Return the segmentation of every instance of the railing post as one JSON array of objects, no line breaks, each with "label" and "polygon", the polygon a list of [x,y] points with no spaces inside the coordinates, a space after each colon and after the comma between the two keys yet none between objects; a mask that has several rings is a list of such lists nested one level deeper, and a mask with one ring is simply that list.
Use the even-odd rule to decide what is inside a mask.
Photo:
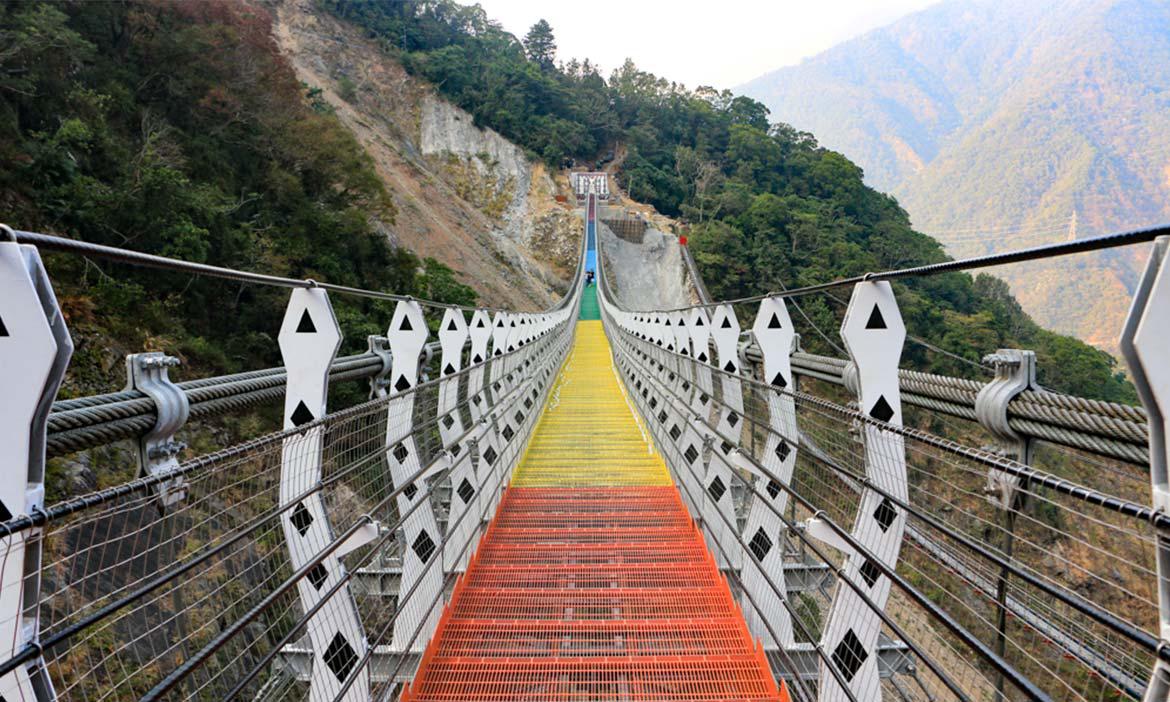
[{"label": "railing post", "polygon": [[[495,445],[484,450],[481,455],[491,467],[493,477],[490,484],[503,486],[506,481],[502,480],[502,475],[511,468],[507,463],[509,457],[506,453],[509,445],[509,437],[504,435],[496,409],[506,391],[504,381],[508,359],[501,358],[505,352],[510,331],[509,321],[510,313],[497,312],[493,319],[493,328],[491,336],[491,354],[487,371],[487,382],[489,386],[485,389],[490,409],[484,414],[489,426],[486,435]],[[493,500],[488,513],[493,515],[502,492],[496,489],[493,493]]]},{"label": "railing post", "polygon": [[[0,240],[0,385],[3,389],[3,399],[0,403],[0,449],[3,453],[3,469],[0,473],[0,522],[44,510],[45,449],[47,418],[73,352],[73,344],[36,248]],[[42,542],[40,528],[0,537],[0,646],[6,659],[39,640],[39,619]],[[42,656],[38,657],[0,678],[0,699],[52,701],[56,696]]]},{"label": "railing post", "polygon": [[473,313],[468,332],[471,340],[470,357],[470,363],[472,367],[469,372],[468,388],[467,393],[472,419],[478,422],[486,412],[488,405],[484,391],[484,385],[486,366],[482,365],[488,358],[488,344],[492,333],[491,318],[486,310],[477,310]]},{"label": "railing post", "polygon": [[504,459],[499,463],[500,485],[504,484],[520,459],[520,447],[524,442],[512,440],[521,432],[521,423],[510,411],[510,403],[506,405],[503,398],[508,396],[524,382],[521,370],[521,354],[515,352],[522,346],[522,313],[508,313],[503,338],[505,356],[492,364],[494,376],[493,388],[498,386],[500,390],[495,397],[495,404],[493,418],[495,425],[505,440],[502,445]]},{"label": "railing post", "polygon": [[[695,476],[706,474],[706,467],[702,460],[705,439],[710,431],[705,421],[709,418],[712,400],[713,384],[709,353],[710,321],[704,308],[694,308],[687,321],[691,352],[695,361],[692,380],[693,390],[689,409],[693,416],[684,426],[680,452],[684,461],[694,468],[680,472],[679,480],[692,485],[685,491],[689,502],[692,494],[697,497],[704,488]],[[699,504],[691,504],[692,516],[701,519],[705,500]]]},{"label": "railing post", "polygon": [[[1170,430],[1170,414],[1166,409],[1170,404],[1170,238],[1162,237],[1154,242],[1148,263],[1135,294],[1120,340],[1121,350],[1129,367],[1140,398],[1148,416],[1150,469],[1153,508],[1159,512],[1170,512],[1170,447],[1166,441]],[[1170,537],[1160,530],[1156,533],[1156,557],[1161,648],[1170,647]],[[1160,658],[1156,660],[1144,698],[1145,702],[1164,702],[1170,698],[1170,664]]]},{"label": "railing post", "polygon": [[406,486],[397,497],[398,514],[408,514],[402,527],[403,540],[401,593],[409,592],[418,585],[408,602],[399,601],[391,644],[395,651],[422,650],[438,622],[440,608],[430,606],[441,594],[443,578],[442,568],[428,567],[441,540],[425,477],[407,485],[409,479],[423,467],[414,436],[414,409],[416,394],[411,390],[418,384],[419,358],[429,334],[421,305],[417,301],[405,300],[397,303],[387,334],[393,360],[391,398],[388,403],[386,457],[394,487]]},{"label": "railing post", "polygon": [[[293,290],[277,341],[288,373],[283,429],[297,429],[325,417],[329,370],[343,339],[326,292],[317,288]],[[314,659],[310,690],[310,700],[333,700],[368,647],[348,585],[343,585],[306,624]],[[284,507],[321,482],[324,427],[319,423],[283,440],[279,504]],[[334,539],[321,494],[317,492],[283,513],[281,522],[294,571],[313,561]],[[303,609],[308,612],[345,574],[338,552],[333,552],[309,571],[308,575],[296,584]],[[369,699],[368,670],[363,667],[342,700],[353,701]]]},{"label": "railing post", "polygon": [[[794,645],[793,627],[790,614],[764,576],[769,577],[783,592],[785,581],[784,567],[785,531],[784,521],[775,513],[785,511],[788,493],[770,478],[761,476],[755,479],[756,492],[752,497],[743,533],[744,540],[762,565],[762,571],[746,558],[743,570],[744,588],[756,603],[756,607],[743,607],[753,634],[767,641],[769,624],[781,640],[774,643],[781,646]],[[795,401],[791,394],[793,379],[790,360],[795,334],[784,300],[780,298],[766,298],[761,301],[752,331],[763,357],[763,380],[778,390],[767,394],[770,431],[759,459],[763,466],[786,485],[790,482],[796,460],[798,437]],[[762,495],[766,495],[775,511],[765,504]]]},{"label": "railing post", "polygon": [[712,459],[708,463],[704,486],[711,498],[708,509],[717,511],[727,517],[727,522],[716,513],[706,519],[709,532],[714,534],[722,547],[716,550],[720,565],[740,569],[743,562],[742,547],[733,529],[726,525],[736,525],[736,511],[732,493],[731,455],[739,446],[743,423],[743,397],[741,384],[737,377],[740,371],[738,345],[740,326],[731,305],[724,304],[717,307],[711,318],[710,333],[716,347],[718,367],[724,372],[719,375],[723,401],[718,413],[717,436],[712,436],[713,442]]},{"label": "railing post", "polygon": [[[667,402],[667,417],[664,432],[674,446],[675,452],[680,452],[688,440],[689,416],[689,398],[694,389],[691,344],[691,334],[687,323],[688,315],[677,311],[671,317],[674,338],[673,345],[682,358],[676,358],[672,364],[674,377],[671,387],[683,401],[679,402],[671,401]],[[682,495],[692,514],[698,514],[697,505],[692,505],[688,488],[694,488],[693,483],[680,473],[678,478],[683,488]],[[623,358],[628,358],[630,352],[628,348],[623,354]],[[671,454],[664,452],[664,456],[668,461]]]},{"label": "railing post", "polygon": [[478,502],[474,499],[478,493],[475,471],[470,452],[459,441],[465,432],[458,401],[460,378],[458,374],[462,367],[463,348],[468,336],[468,329],[463,313],[450,307],[445,312],[438,331],[441,345],[440,374],[437,409],[440,436],[444,447],[452,455],[453,465],[449,475],[451,490],[447,527],[448,541],[444,553],[444,572],[451,572],[462,569],[474,550],[474,544],[465,549],[463,545],[478,538],[479,520],[463,519],[463,514]]},{"label": "railing post", "polygon": [[[484,423],[491,406],[485,384],[489,354],[488,344],[493,332],[492,321],[488,311],[480,309],[473,313],[469,329],[471,362],[473,367],[469,370],[467,392],[472,420],[477,423]],[[490,476],[494,470],[494,465],[499,459],[499,447],[494,433],[486,426],[474,443],[477,485],[493,486]],[[481,490],[479,501],[480,514],[491,515],[494,511],[499,491],[494,489]]]},{"label": "railing post", "polygon": [[[889,282],[862,282],[855,286],[840,332],[857,372],[859,406],[861,414],[896,427],[902,424],[898,366],[905,337],[905,328]],[[881,696],[877,651],[882,619],[866,605],[854,589],[838,583],[821,642],[858,700],[879,700]],[[862,490],[860,504],[852,532],[857,541],[891,568],[896,566],[906,522],[905,516],[884,496],[868,488]],[[866,479],[898,499],[907,500],[908,492],[903,436],[865,421],[861,428],[864,441]],[[892,585],[878,567],[858,552],[848,553],[843,573],[867,591],[876,606],[884,608]],[[822,662],[820,674],[821,699],[833,702],[848,699],[835,678]]]},{"label": "railing post", "polygon": [[[982,359],[995,367],[996,377],[981,389],[976,398],[975,409],[977,420],[1002,444],[991,449],[1024,465],[1031,465],[1033,446],[1031,438],[1012,429],[1008,422],[1008,407],[1012,399],[1024,391],[1036,387],[1036,358],[1034,352],[1014,349],[1002,349]],[[1009,562],[1013,555],[1016,517],[1026,506],[1028,493],[1027,480],[992,468],[988,473],[988,484],[985,490],[1000,514],[1003,532],[1001,550]],[[1008,616],[1007,605],[1010,570],[1007,564],[1001,567],[996,586],[996,653],[1003,658],[1006,654]],[[1006,700],[1005,678],[999,673],[996,678],[997,699]]]}]

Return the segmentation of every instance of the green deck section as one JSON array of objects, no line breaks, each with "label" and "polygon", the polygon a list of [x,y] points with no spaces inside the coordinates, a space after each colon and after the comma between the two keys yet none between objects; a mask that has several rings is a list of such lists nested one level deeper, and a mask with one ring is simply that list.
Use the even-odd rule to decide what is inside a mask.
[{"label": "green deck section", "polygon": [[583,291],[580,307],[579,319],[584,320],[600,320],[600,312],[597,297],[597,292],[596,283],[585,287]]}]

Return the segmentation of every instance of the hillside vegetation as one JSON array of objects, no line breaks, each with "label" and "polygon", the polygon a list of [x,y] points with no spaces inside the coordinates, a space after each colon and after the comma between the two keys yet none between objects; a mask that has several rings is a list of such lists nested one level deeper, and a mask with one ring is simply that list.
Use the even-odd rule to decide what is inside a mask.
[{"label": "hillside vegetation", "polygon": [[[548,24],[537,24],[523,42],[502,29],[477,6],[468,7],[446,0],[412,2],[321,0],[334,14],[365,27],[386,53],[398,58],[410,71],[434,83],[443,94],[491,127],[555,166],[569,159],[594,160],[615,146],[626,151],[619,175],[628,195],[690,222],[694,252],[714,296],[730,298],[888,268],[945,260],[939,243],[913,230],[907,216],[895,200],[864,185],[861,169],[840,154],[820,147],[812,135],[769,120],[768,108],[753,99],[707,88],[691,89],[645,72],[628,62],[606,79],[587,61],[555,62],[555,38]],[[1113,358],[1080,342],[1039,329],[1021,310],[1003,283],[991,277],[954,274],[919,280],[899,287],[899,298],[910,330],[972,361],[1001,345],[1038,349],[1044,381],[1057,388],[1109,399],[1133,400],[1132,390],[1117,372]],[[946,372],[967,372],[964,364],[917,347],[907,347],[908,363]],[[824,330],[838,327],[842,307],[825,297],[806,300],[804,309]],[[809,348],[829,350],[818,338],[808,338]]]},{"label": "hillside vegetation", "polygon": [[[299,83],[271,40],[271,17],[261,6],[232,0],[181,2],[142,0],[134,2],[0,3],[0,213],[9,225],[196,261],[468,303],[477,296],[444,266],[390,245],[381,229],[395,220],[391,198],[364,151],[315,92]],[[105,389],[120,373],[120,354],[150,348],[179,353],[203,373],[266,367],[280,361],[274,337],[287,300],[287,291],[131,268],[55,255],[47,263],[78,347],[69,388]],[[333,301],[351,346],[382,330],[392,311],[387,303],[335,297]]]},{"label": "hillside vegetation", "polygon": [[[934,235],[954,254],[966,255],[1063,240],[1075,211],[1079,237],[1170,221],[1170,6],[1159,0],[1035,0],[1027,2],[988,0],[949,0],[794,65],[760,77],[740,89],[765,103],[777,117],[814,133],[825,144],[848,155],[864,168],[868,184],[898,195],[918,228]],[[1137,249],[999,270],[1026,309],[1045,325],[1113,350],[1145,252]]]},{"label": "hillside vegetation", "polygon": [[393,241],[422,256],[432,257],[449,266],[480,294],[480,302],[493,307],[530,310],[543,309],[558,300],[576,263],[581,224],[568,207],[553,200],[558,188],[568,186],[554,177],[556,173],[527,158],[524,151],[492,130],[476,128],[472,116],[438,95],[431,84],[407,73],[398,61],[380,51],[374,41],[365,37],[362,29],[337,18],[313,0],[282,0],[272,3],[276,42],[301,81],[318,89],[371,158],[376,172],[387,186],[397,212],[389,233]]}]

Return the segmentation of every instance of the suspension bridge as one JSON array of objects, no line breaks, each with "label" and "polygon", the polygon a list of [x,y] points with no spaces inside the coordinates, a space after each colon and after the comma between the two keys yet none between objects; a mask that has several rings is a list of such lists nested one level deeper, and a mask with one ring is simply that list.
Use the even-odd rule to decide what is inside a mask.
[{"label": "suspension bridge", "polygon": [[[709,301],[688,253],[684,262],[702,299],[684,309],[646,310],[623,298],[597,246],[597,199],[606,184],[594,177],[581,202],[585,230],[572,283],[560,303],[540,313],[445,305],[386,293],[175,260],[31,232],[0,229],[0,466],[0,700],[851,700],[1166,700],[1170,695],[1170,527],[1165,405],[1170,397],[1170,229],[1148,229],[839,280],[737,300]],[[1114,247],[1148,245],[1150,261],[1120,338],[1142,408],[1064,394],[1038,386],[1034,353],[991,348],[970,377],[940,376],[901,366],[907,342],[946,352],[906,333],[892,281]],[[40,256],[44,250],[290,291],[277,338],[284,367],[177,382],[168,375],[178,361],[161,351],[128,356],[126,389],[98,396],[57,400],[74,346]],[[46,500],[46,467],[52,459],[116,443],[133,443],[132,464],[106,468],[94,493]],[[193,423],[283,402],[283,426],[238,444],[195,456],[181,440]],[[385,336],[371,336],[365,353],[338,358],[343,332],[329,300],[340,295],[393,301]],[[847,307],[839,335],[816,327],[800,306],[808,296],[827,296]],[[369,401],[339,410],[327,407],[331,386],[368,381]],[[804,352],[797,329],[841,340],[840,358]]]}]

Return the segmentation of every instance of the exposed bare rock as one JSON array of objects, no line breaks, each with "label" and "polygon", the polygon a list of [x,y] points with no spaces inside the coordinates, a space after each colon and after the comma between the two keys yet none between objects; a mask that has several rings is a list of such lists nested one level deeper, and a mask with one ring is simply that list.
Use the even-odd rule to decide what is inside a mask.
[{"label": "exposed bare rock", "polygon": [[413,78],[358,29],[336,19],[309,0],[281,0],[275,4],[274,38],[304,83],[322,91],[321,95],[370,154],[399,211],[395,222],[381,227],[392,242],[443,262],[459,273],[462,280],[478,291],[484,304],[522,309],[542,309],[557,299],[572,272],[547,244],[538,252],[529,246],[536,238],[536,222],[552,202],[554,183],[539,164],[531,164],[522,150],[491,130],[476,128],[470,115],[438,97],[430,86]]},{"label": "exposed bare rock", "polygon": [[604,260],[609,280],[620,303],[631,310],[669,309],[688,305],[691,301],[690,285],[677,238],[656,229],[646,229],[639,244],[618,237],[603,223],[598,222],[599,248]]}]

